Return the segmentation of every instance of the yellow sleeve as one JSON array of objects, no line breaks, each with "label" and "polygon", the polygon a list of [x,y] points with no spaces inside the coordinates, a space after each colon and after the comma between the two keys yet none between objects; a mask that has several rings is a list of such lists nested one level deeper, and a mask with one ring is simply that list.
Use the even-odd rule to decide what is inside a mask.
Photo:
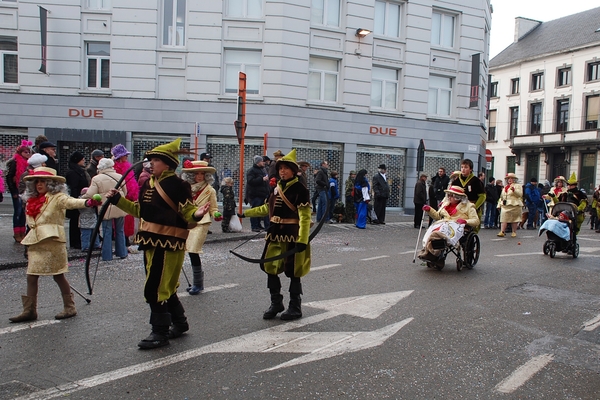
[{"label": "yellow sleeve", "polygon": [[269,207],[268,203],[263,204],[263,205],[244,211],[244,215],[248,217],[263,217],[268,215],[269,213]]},{"label": "yellow sleeve", "polygon": [[308,206],[298,208],[298,213],[300,221],[299,226],[299,230],[297,243],[301,243],[308,244],[309,233],[310,229],[311,215],[311,208],[312,207]]},{"label": "yellow sleeve", "polygon": [[137,202],[133,202],[125,198],[125,196],[121,196],[117,204],[116,205],[118,208],[135,217],[138,218],[140,217],[140,210],[139,203]]}]

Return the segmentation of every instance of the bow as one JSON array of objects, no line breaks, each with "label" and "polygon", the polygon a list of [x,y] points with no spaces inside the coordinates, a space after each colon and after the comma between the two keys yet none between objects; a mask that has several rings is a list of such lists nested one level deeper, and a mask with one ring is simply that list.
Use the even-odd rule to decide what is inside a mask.
[{"label": "bow", "polygon": [[[229,250],[232,254],[241,259],[248,262],[253,263],[257,263],[264,264],[262,263],[272,262],[289,257],[299,252],[298,247],[293,248],[275,256],[263,259],[255,259],[247,257],[237,253],[233,250]],[[311,233],[309,236],[308,243],[310,243],[318,233],[321,229],[324,223],[327,218],[327,212],[323,214],[323,215],[317,226]],[[326,210],[329,210],[329,197],[327,200],[327,206]]]},{"label": "bow", "polygon": [[[103,219],[110,205],[110,201],[106,200],[99,211],[96,225],[93,230],[90,240],[90,245],[87,253],[85,265],[85,269],[86,281],[88,289],[88,294],[92,295],[94,285],[97,271],[99,264],[99,256],[97,259],[96,266],[92,280],[90,276],[90,265],[93,248],[93,244],[98,236],[100,227],[103,221]],[[144,159],[133,164],[122,176],[116,184],[114,188],[119,191],[125,179],[133,169],[148,160]],[[112,238],[103,238],[103,240],[112,240]]]}]

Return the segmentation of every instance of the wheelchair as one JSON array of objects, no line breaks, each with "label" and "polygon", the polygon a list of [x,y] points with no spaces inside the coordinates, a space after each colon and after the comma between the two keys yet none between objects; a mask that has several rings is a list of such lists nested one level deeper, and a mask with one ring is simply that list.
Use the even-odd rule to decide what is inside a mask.
[{"label": "wheelchair", "polygon": [[479,260],[480,252],[480,240],[474,229],[467,226],[463,237],[461,237],[456,245],[449,245],[445,239],[437,239],[431,241],[432,248],[435,250],[441,250],[441,252],[437,262],[427,261],[427,267],[439,270],[444,269],[446,257],[451,253],[456,256],[456,267],[458,271],[461,271],[464,267],[472,270]]}]

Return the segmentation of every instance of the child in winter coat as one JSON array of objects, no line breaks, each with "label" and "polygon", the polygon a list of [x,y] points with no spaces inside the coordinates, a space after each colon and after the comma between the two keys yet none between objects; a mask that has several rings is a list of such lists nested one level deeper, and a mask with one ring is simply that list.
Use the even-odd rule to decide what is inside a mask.
[{"label": "child in winter coat", "polygon": [[[88,251],[92,234],[92,232],[96,225],[97,221],[97,210],[94,208],[85,208],[80,210],[79,226],[81,234],[81,239],[82,251]],[[99,249],[100,245],[99,236],[96,237],[93,249]],[[84,187],[81,192],[81,196],[78,198],[85,199],[84,195],[88,192],[88,187]]]},{"label": "child in winter coat", "polygon": [[222,180],[220,192],[223,194],[223,219],[221,223],[222,232],[227,233],[233,233],[229,228],[230,221],[232,216],[235,215],[236,204],[235,199],[235,195],[233,189],[234,181],[232,177],[227,177]]}]

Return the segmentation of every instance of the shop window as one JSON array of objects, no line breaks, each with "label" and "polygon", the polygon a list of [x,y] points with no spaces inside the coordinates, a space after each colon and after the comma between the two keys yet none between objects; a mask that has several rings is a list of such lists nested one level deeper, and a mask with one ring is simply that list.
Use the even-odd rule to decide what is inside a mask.
[{"label": "shop window", "polygon": [[388,1],[376,1],[375,4],[374,30],[374,34],[379,35],[397,38],[400,37],[401,17],[402,6],[401,4]]},{"label": "shop window", "polygon": [[495,141],[496,139],[496,126],[497,114],[497,110],[490,110],[489,115],[488,139],[488,141]]},{"label": "shop window", "polygon": [[106,89],[110,88],[110,43],[104,42],[90,42],[86,44],[87,88],[92,89]]},{"label": "shop window", "polygon": [[226,0],[226,14],[228,17],[245,18],[259,18],[263,16],[262,6],[263,4],[263,0]]},{"label": "shop window", "polygon": [[394,69],[374,67],[372,69],[371,98],[371,107],[389,110],[397,110],[398,86],[398,71]]},{"label": "shop window", "polygon": [[600,80],[600,62],[591,62],[587,64],[586,79],[587,82]]},{"label": "shop window", "polygon": [[519,78],[513,78],[515,79],[511,79],[511,87],[510,94],[518,94],[519,92],[519,85],[520,81]]},{"label": "shop window", "polygon": [[586,97],[586,102],[585,129],[598,129],[598,123],[600,112],[600,95],[595,95]]},{"label": "shop window", "polygon": [[340,27],[340,0],[312,0],[311,9],[311,25],[317,25],[333,27]]},{"label": "shop window", "polygon": [[430,75],[429,80],[428,103],[428,114],[432,116],[440,116],[449,117],[451,114],[453,87],[453,80],[452,78],[433,75]]},{"label": "shop window", "polygon": [[163,7],[163,23],[162,42],[163,46],[176,47],[184,47],[186,42],[186,0],[164,0]]},{"label": "shop window", "polygon": [[566,132],[568,129],[569,107],[570,105],[568,99],[562,99],[557,101],[556,112],[557,110],[556,127],[556,132]]},{"label": "shop window", "polygon": [[111,0],[86,0],[86,3],[87,9],[92,10],[109,10],[111,7]]},{"label": "shop window", "polygon": [[559,68],[557,72],[557,87],[567,86],[571,84],[571,67],[565,67],[563,68]]},{"label": "shop window", "polygon": [[0,36],[0,84],[18,84],[18,51],[17,38],[15,37]]},{"label": "shop window", "polygon": [[431,42],[432,45],[448,48],[454,48],[455,34],[455,16],[437,11],[432,12]]},{"label": "shop window", "polygon": [[259,95],[261,83],[260,75],[261,65],[261,51],[232,50],[225,50],[224,60],[225,64],[225,93],[232,94],[237,94],[239,86],[239,71],[246,73],[246,90],[248,95]]},{"label": "shop window", "polygon": [[530,134],[538,134],[541,132],[542,116],[542,103],[532,103],[530,106]]},{"label": "shop window", "polygon": [[517,136],[518,132],[518,123],[519,107],[510,107],[509,109],[510,123],[510,127],[509,134],[511,138]]},{"label": "shop window", "polygon": [[315,57],[310,57],[309,62],[308,100],[323,102],[329,102],[333,103],[337,102],[339,71],[339,62],[338,60]]},{"label": "shop window", "polygon": [[543,80],[544,74],[542,73],[535,73],[531,75],[531,91],[535,91],[542,90],[543,88]]}]

